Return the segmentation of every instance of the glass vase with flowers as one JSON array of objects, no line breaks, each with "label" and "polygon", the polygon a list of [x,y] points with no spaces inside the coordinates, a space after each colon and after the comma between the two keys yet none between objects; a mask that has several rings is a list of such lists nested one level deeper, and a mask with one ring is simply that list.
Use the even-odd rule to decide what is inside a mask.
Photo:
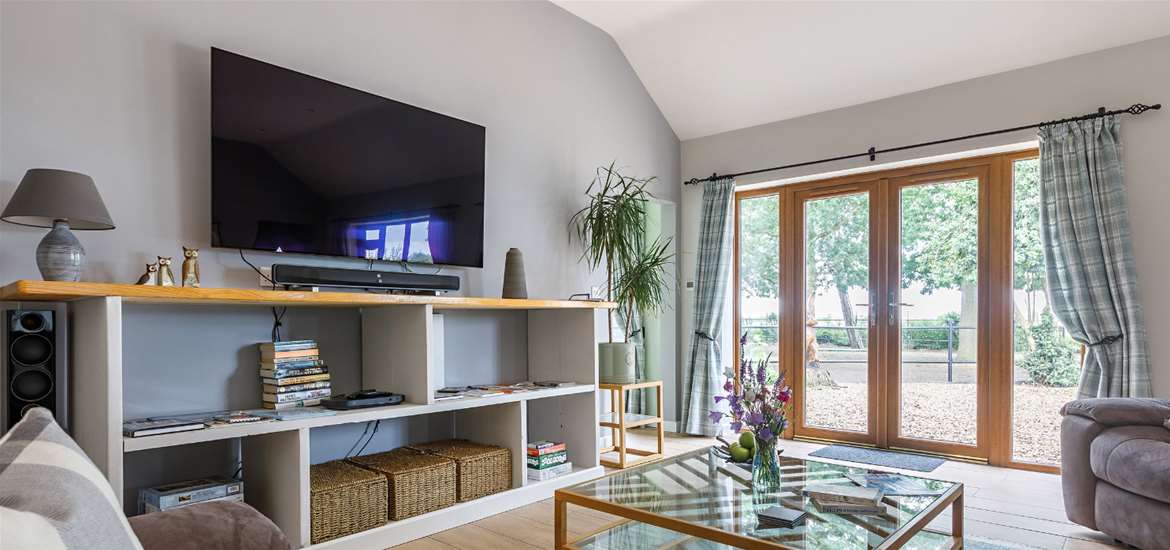
[{"label": "glass vase with flowers", "polygon": [[718,424],[726,421],[733,433],[750,432],[755,439],[752,469],[752,485],[754,491],[773,492],[780,486],[780,474],[777,445],[780,436],[789,425],[788,408],[792,394],[782,371],[770,373],[768,367],[771,360],[771,353],[764,359],[754,362],[746,355],[747,333],[740,338],[740,361],[737,382],[735,370],[728,368],[725,372],[725,381],[722,388],[725,394],[714,396],[715,408],[710,414],[712,422]]}]

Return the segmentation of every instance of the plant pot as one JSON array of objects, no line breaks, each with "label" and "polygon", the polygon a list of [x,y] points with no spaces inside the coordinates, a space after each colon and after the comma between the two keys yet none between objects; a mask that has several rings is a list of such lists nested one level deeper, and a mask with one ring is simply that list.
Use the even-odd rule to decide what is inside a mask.
[{"label": "plant pot", "polygon": [[636,347],[634,343],[619,342],[615,343],[599,343],[599,379],[604,383],[622,384],[636,382]]}]

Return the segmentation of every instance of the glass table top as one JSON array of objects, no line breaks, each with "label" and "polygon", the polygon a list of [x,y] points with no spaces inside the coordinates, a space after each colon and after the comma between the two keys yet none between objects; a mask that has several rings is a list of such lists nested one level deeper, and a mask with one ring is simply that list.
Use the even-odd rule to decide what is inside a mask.
[{"label": "glass table top", "polygon": [[[945,497],[958,483],[905,476],[937,494],[923,496],[884,496],[885,513],[873,515],[837,514],[820,513],[801,491],[811,484],[855,484],[846,475],[874,473],[879,471],[780,456],[781,486],[769,494],[752,493],[748,468],[727,463],[707,448],[618,472],[599,479],[562,489],[571,503],[588,506],[573,496],[652,514],[667,524],[687,523],[720,530],[741,537],[765,541],[791,548],[844,550],[874,548],[921,515],[945,505]],[[702,550],[732,548],[709,541],[697,539],[645,523],[629,522],[576,543],[578,548],[594,550],[670,547]],[[804,524],[792,528],[777,528],[759,525],[757,513],[774,505],[805,510],[808,514]],[[950,537],[923,532],[905,547],[919,550],[950,548]],[[648,544],[661,539],[663,544]]]}]

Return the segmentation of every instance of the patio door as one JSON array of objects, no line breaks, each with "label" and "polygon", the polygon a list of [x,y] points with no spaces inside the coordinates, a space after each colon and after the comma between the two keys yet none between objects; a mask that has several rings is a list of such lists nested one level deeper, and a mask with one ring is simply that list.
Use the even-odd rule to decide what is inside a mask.
[{"label": "patio door", "polygon": [[980,458],[988,458],[987,418],[988,404],[987,333],[987,202],[989,166],[980,166],[892,178],[886,181],[889,216],[886,221],[885,323],[888,328],[883,366],[887,382],[885,446]]},{"label": "patio door", "polygon": [[788,296],[800,297],[787,305],[788,333],[796,344],[790,351],[795,398],[794,435],[987,459],[988,376],[986,367],[987,199],[988,165],[940,171],[927,169],[864,181],[828,182],[794,188],[787,194],[793,226],[786,239],[794,268],[789,273]]},{"label": "patio door", "polygon": [[861,182],[799,190],[793,194],[797,242],[790,248],[797,254],[794,264],[801,267],[794,296],[798,296],[799,337],[793,339],[799,346],[800,360],[794,373],[796,433],[803,436],[870,444],[877,444],[881,401],[880,341],[885,331],[878,321],[877,300],[881,290],[882,270],[879,181]]}]

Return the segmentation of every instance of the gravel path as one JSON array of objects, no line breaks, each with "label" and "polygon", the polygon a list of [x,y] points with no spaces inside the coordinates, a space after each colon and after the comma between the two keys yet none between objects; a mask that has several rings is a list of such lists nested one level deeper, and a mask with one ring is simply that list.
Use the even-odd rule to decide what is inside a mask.
[{"label": "gravel path", "polygon": [[[975,388],[972,384],[910,383],[904,385],[902,433],[917,438],[975,444],[976,414]],[[1018,384],[1015,388],[1013,451],[1015,459],[1026,462],[1059,464],[1059,410],[1063,404],[1075,398],[1075,388],[1055,388]],[[834,388],[826,385],[810,387],[807,396],[807,423],[814,426],[853,431],[866,431],[866,385],[851,383]]]}]

